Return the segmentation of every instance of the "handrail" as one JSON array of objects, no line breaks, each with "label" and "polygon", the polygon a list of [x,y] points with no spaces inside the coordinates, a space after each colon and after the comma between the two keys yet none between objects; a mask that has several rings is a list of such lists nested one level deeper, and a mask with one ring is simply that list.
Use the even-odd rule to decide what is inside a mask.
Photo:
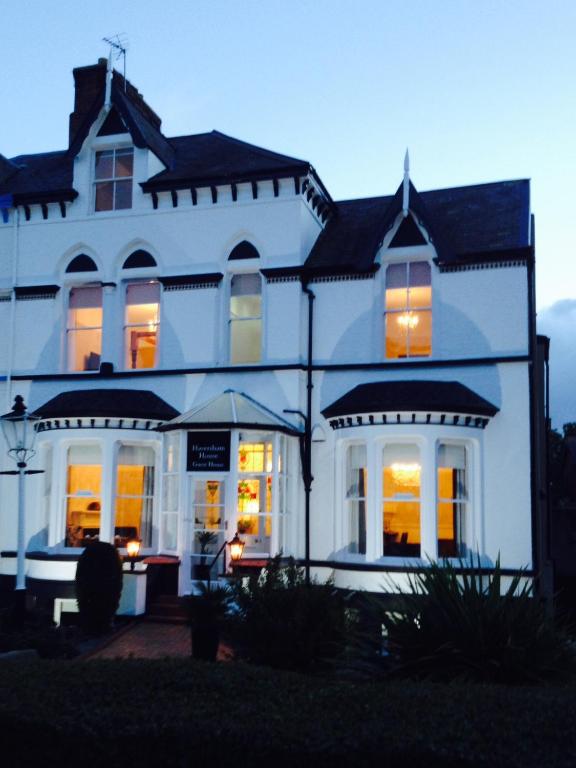
[{"label": "handrail", "polygon": [[228,542],[225,540],[213,559],[208,565],[208,587],[210,590],[211,582],[211,575],[212,569],[216,563],[221,554],[224,552],[223,567],[223,573],[227,572],[226,571],[226,554],[225,550]]}]

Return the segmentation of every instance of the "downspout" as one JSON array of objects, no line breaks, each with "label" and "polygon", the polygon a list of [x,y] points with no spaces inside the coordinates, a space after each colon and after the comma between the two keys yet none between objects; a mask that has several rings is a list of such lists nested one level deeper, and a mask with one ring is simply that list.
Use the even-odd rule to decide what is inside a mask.
[{"label": "downspout", "polygon": [[11,304],[10,309],[8,348],[8,353],[6,377],[6,402],[5,406],[6,412],[10,411],[12,403],[11,382],[15,340],[15,317],[16,299],[15,288],[17,280],[18,268],[19,240],[19,226],[20,212],[18,206],[14,206],[14,213],[13,239],[12,260],[12,287],[10,300]]},{"label": "downspout", "polygon": [[305,577],[306,585],[310,586],[310,501],[313,478],[312,471],[312,457],[311,453],[312,441],[312,392],[313,388],[312,373],[313,351],[313,313],[315,294],[309,287],[307,278],[302,279],[302,291],[308,295],[308,350],[306,370],[307,382],[307,390],[303,458],[303,477],[305,496]]}]

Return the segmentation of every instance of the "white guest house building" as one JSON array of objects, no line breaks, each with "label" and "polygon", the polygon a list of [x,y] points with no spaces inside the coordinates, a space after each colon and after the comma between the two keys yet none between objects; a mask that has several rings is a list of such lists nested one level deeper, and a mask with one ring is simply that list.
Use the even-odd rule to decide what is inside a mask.
[{"label": "white guest house building", "polygon": [[[205,547],[213,553],[237,531],[245,542],[245,566],[280,552],[295,556],[322,580],[333,574],[336,587],[381,590],[387,575],[401,584],[405,571],[433,560],[456,560],[477,552],[487,570],[498,560],[510,572],[523,568],[534,574],[545,558],[539,502],[541,483],[536,450],[540,421],[534,306],[534,241],[527,179],[417,192],[406,169],[391,196],[334,202],[312,165],[214,132],[169,138],[162,134],[160,120],[134,87],[104,61],[74,70],[75,96],[67,149],[0,160],[0,393],[7,412],[18,394],[40,418],[32,467],[45,472],[26,477],[26,568],[30,593],[54,597],[72,594],[75,562],[85,547],[98,538],[124,550],[128,538],[140,538],[144,554],[177,564],[179,594],[192,590],[202,531],[216,534]],[[6,587],[15,571],[17,484],[12,476],[0,476],[0,570]],[[3,449],[2,469],[14,469]]]}]

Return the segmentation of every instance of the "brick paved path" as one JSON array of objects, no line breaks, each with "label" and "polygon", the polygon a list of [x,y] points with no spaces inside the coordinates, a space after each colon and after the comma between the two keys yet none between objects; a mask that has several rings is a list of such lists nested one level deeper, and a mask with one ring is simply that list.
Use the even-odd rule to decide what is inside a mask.
[{"label": "brick paved path", "polygon": [[[112,640],[110,644],[90,655],[88,659],[144,658],[191,657],[191,632],[189,626],[185,625],[141,622],[132,625],[118,637]],[[231,656],[230,650],[225,646],[221,645],[218,654],[218,661],[229,660]]]}]

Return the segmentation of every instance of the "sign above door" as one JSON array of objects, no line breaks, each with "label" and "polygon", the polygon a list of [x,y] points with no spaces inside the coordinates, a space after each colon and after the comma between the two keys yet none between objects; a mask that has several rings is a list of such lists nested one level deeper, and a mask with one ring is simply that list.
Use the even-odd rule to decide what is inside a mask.
[{"label": "sign above door", "polygon": [[228,472],[230,468],[230,451],[231,431],[192,431],[188,433],[187,454],[187,472]]}]

